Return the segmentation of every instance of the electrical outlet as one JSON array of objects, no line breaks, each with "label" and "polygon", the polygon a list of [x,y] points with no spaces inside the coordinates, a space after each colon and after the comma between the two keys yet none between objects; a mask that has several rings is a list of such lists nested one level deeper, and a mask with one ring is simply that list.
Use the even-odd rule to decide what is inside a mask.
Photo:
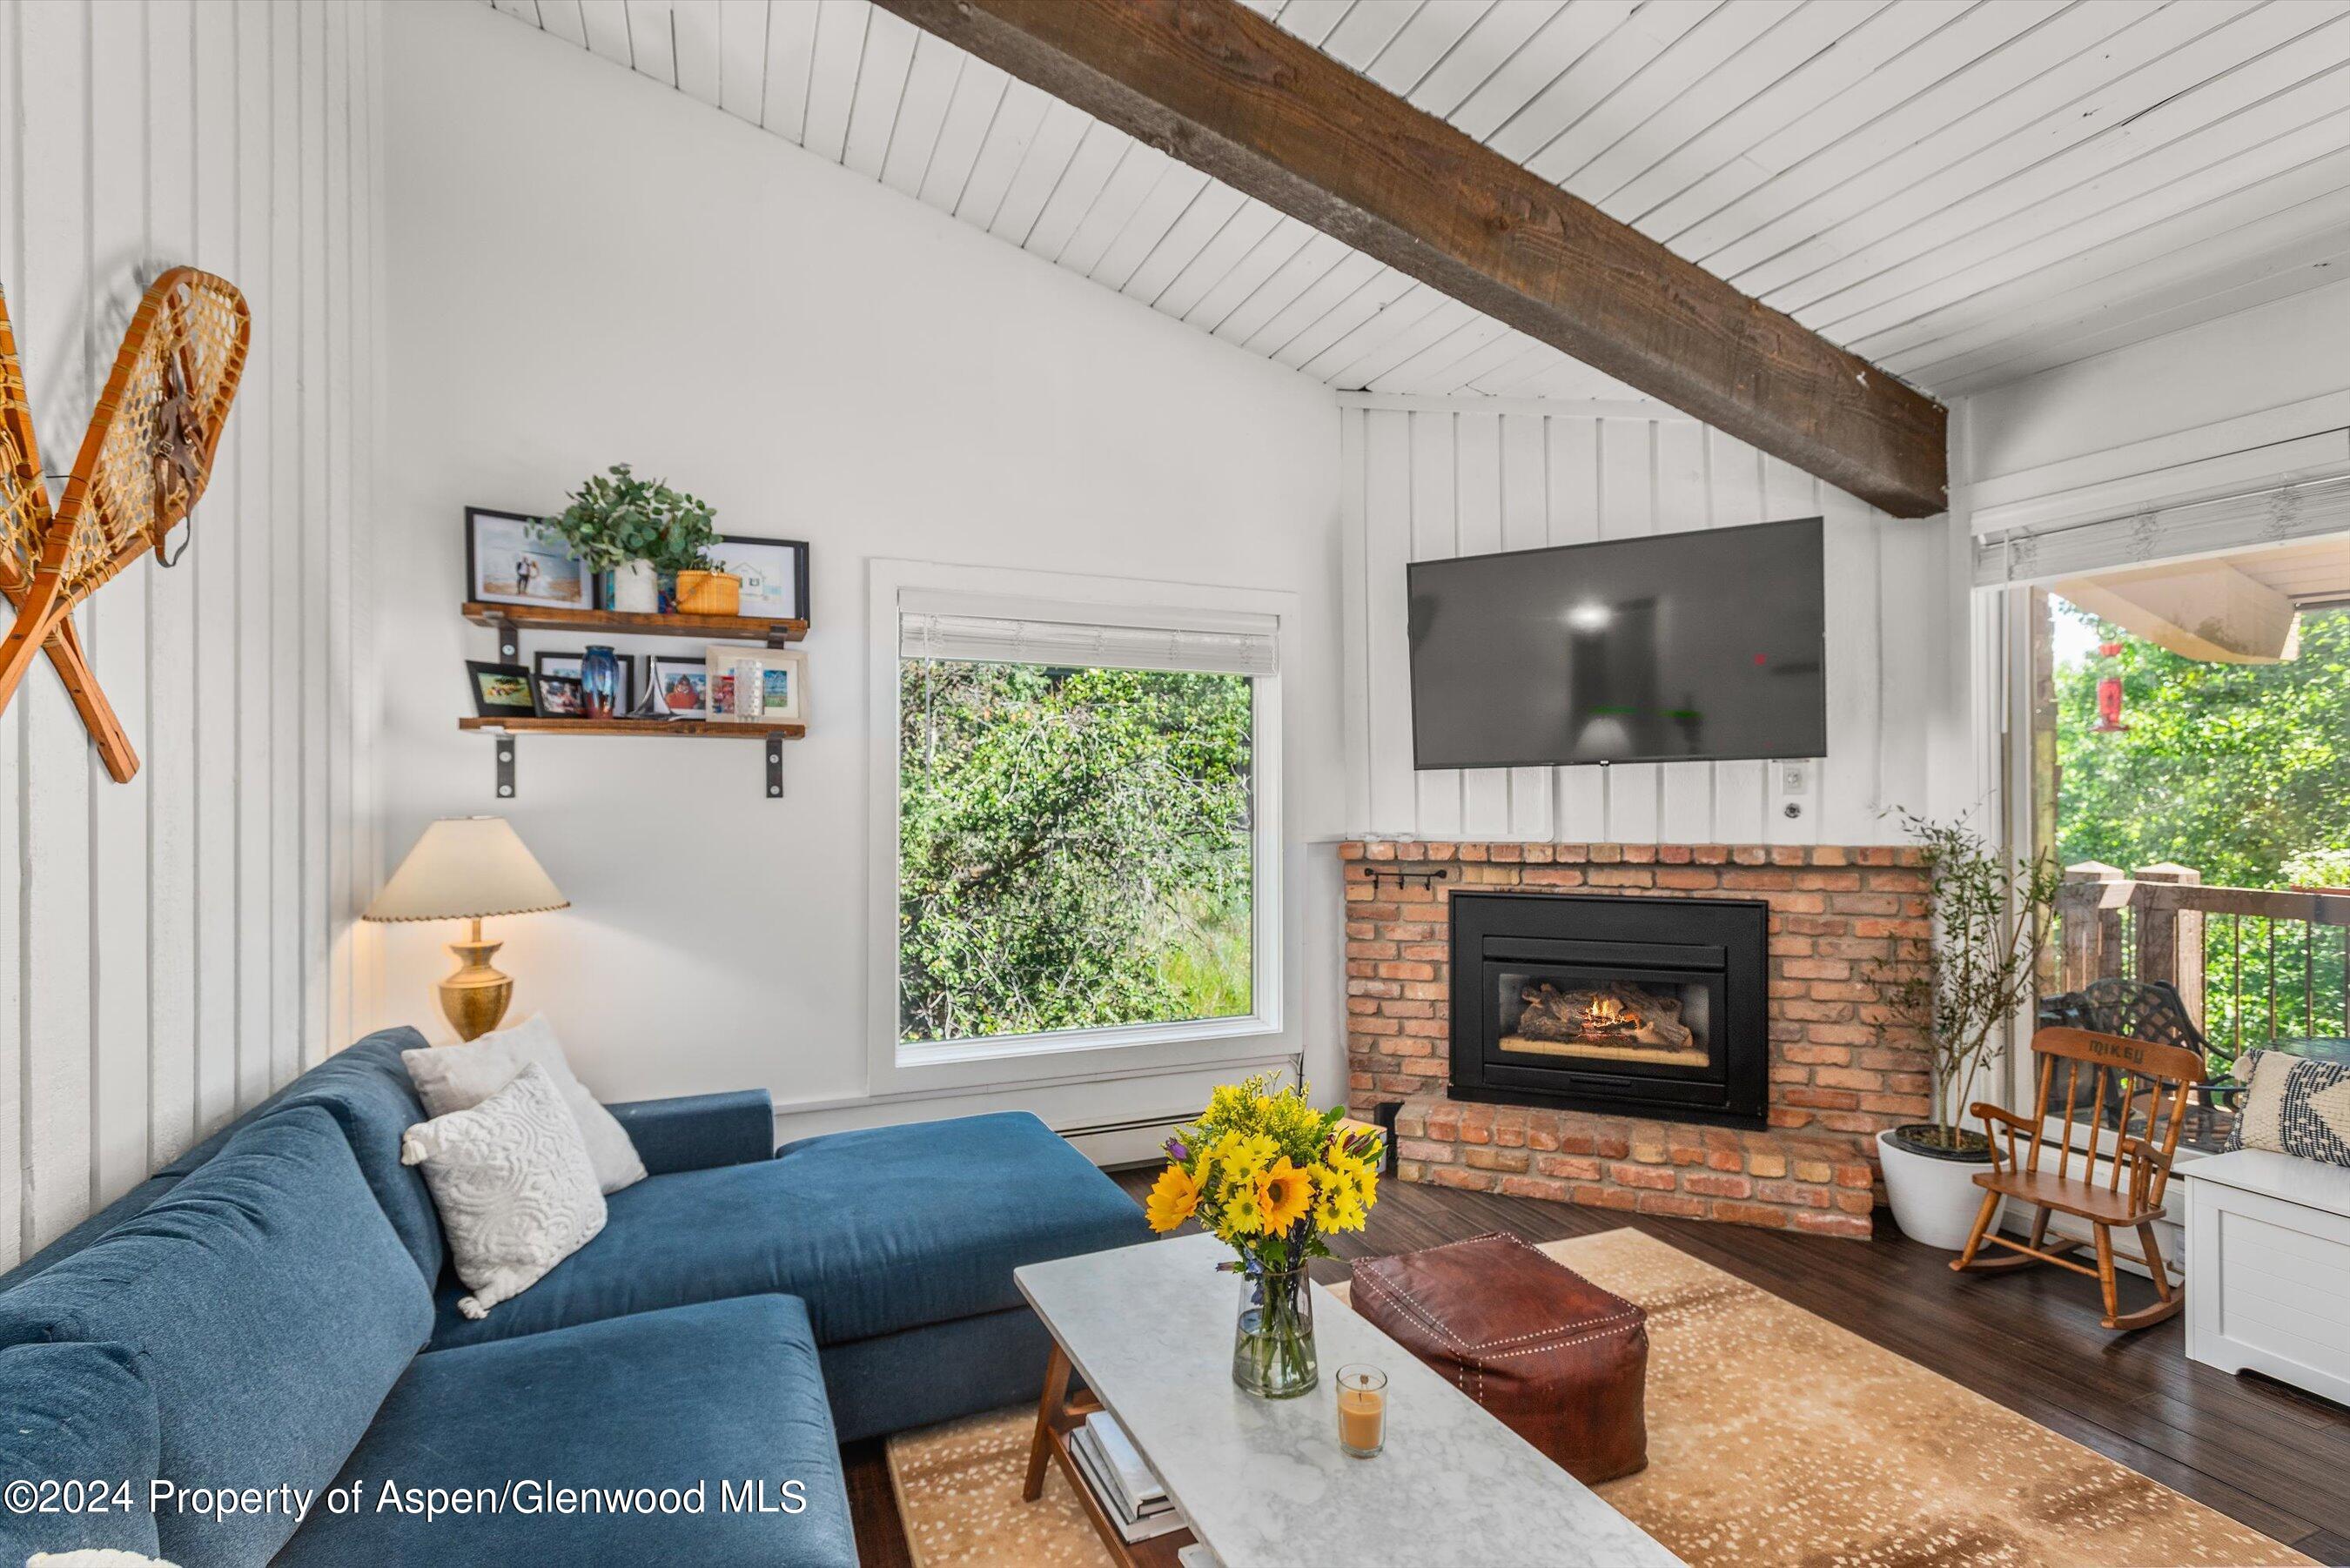
[{"label": "electrical outlet", "polygon": [[1779,779],[1778,791],[1783,796],[1803,796],[1811,794],[1814,764],[1807,761],[1781,762],[1778,765]]}]

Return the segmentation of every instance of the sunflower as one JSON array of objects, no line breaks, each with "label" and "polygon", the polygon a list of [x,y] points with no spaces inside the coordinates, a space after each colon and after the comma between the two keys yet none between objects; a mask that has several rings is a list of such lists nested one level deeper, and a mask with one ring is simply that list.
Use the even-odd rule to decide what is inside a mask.
[{"label": "sunflower", "polygon": [[1150,1193],[1147,1204],[1147,1221],[1155,1231],[1164,1232],[1173,1231],[1191,1217],[1197,1206],[1201,1196],[1201,1185],[1180,1165],[1170,1163],[1161,1174]]},{"label": "sunflower", "polygon": [[1285,1156],[1256,1176],[1254,1184],[1258,1206],[1263,1214],[1264,1231],[1270,1234],[1281,1234],[1307,1214],[1313,1199],[1312,1184],[1307,1172],[1300,1169]]}]

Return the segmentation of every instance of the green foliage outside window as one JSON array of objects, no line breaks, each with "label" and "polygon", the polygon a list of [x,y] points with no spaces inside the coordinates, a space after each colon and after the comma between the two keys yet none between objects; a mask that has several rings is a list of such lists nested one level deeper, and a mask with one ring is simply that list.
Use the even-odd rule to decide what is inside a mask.
[{"label": "green foliage outside window", "polygon": [[[2065,864],[2096,860],[2127,871],[2166,860],[2198,869],[2205,884],[2262,888],[2289,888],[2350,860],[2350,611],[2304,613],[2297,658],[2271,666],[2196,661],[2139,639],[2060,600],[2054,613],[2095,628],[2101,640],[2121,643],[2121,653],[2058,666],[2059,852]],[[2342,1034],[2344,942],[2341,929],[2215,915],[2205,921],[2206,1030],[2219,1057],[2272,1035]],[[2095,684],[2107,672],[2122,676],[2126,731],[2095,732]]]},{"label": "green foliage outside window", "polygon": [[1245,1015],[1253,1011],[1253,689],[1240,676],[910,659],[900,663],[899,870],[900,1039],[920,1042]]}]

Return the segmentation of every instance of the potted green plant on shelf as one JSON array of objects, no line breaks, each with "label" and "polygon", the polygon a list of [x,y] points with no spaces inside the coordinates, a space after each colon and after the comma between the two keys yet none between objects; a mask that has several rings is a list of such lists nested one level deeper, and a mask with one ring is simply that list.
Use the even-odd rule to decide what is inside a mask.
[{"label": "potted green plant on shelf", "polygon": [[[606,608],[649,614],[660,610],[660,578],[675,577],[681,607],[695,607],[699,613],[731,614],[739,608],[740,578],[710,571],[711,551],[717,542],[713,509],[693,495],[671,488],[664,481],[638,479],[625,462],[584,481],[563,513],[539,520],[546,530],[563,540],[593,571],[606,575]],[[724,583],[733,584],[733,603],[721,609],[685,606],[689,578],[702,605],[724,599]]]},{"label": "potted green plant on shelf", "polygon": [[1988,1085],[1982,1081],[2002,1026],[2033,1000],[2062,873],[2050,857],[2030,863],[2012,859],[1962,823],[1938,823],[1905,810],[1899,814],[1904,826],[1920,846],[1929,880],[1933,935],[1922,960],[1879,967],[1878,975],[1892,1012],[1925,1035],[1931,1059],[1933,1119],[1880,1131],[1877,1139],[1887,1195],[1898,1224],[1913,1241],[1955,1251],[1964,1245],[1983,1196],[1972,1179],[1991,1159],[1991,1144],[1984,1132],[1962,1126],[1966,1106]]}]

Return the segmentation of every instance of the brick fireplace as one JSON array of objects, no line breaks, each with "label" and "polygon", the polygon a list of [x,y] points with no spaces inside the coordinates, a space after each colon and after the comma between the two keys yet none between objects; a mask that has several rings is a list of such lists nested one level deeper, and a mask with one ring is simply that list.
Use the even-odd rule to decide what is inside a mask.
[{"label": "brick fireplace", "polygon": [[[1928,939],[1927,877],[1913,850],[1887,846],[1694,846],[1462,843],[1381,840],[1342,844],[1347,904],[1349,1104],[1358,1116],[1397,1101],[1398,1172],[1404,1180],[1653,1213],[1866,1238],[1875,1193],[1875,1132],[1929,1114],[1929,1060],[1914,1033],[1888,1020],[1881,988],[1887,967],[1918,961]],[[1762,1028],[1768,1044],[1762,1118],[1687,1116],[1644,1105],[1640,1114],[1611,1114],[1604,1075],[1599,1095],[1510,1091],[1510,1084],[1542,1084],[1539,1073],[1476,1071],[1453,1098],[1454,1022],[1485,1008],[1534,1006],[1513,970],[1492,1003],[1454,994],[1454,893],[1571,894],[1576,905],[1605,912],[1601,898],[1693,900],[1689,921],[1660,922],[1644,903],[1631,931],[1668,965],[1714,946],[1707,917],[1742,907],[1768,911]],[[1539,1005],[1613,1011],[1614,987],[1580,991],[1562,981]],[[1674,1028],[1620,1054],[1632,1060],[1668,1061],[1690,1031]],[[1548,1037],[1484,1060],[1538,1064],[1565,1049]],[[1580,1036],[1581,1029],[1526,1025],[1535,1035]],[[1495,965],[1462,984],[1490,989]],[[1494,900],[1476,900],[1481,930]]]}]

